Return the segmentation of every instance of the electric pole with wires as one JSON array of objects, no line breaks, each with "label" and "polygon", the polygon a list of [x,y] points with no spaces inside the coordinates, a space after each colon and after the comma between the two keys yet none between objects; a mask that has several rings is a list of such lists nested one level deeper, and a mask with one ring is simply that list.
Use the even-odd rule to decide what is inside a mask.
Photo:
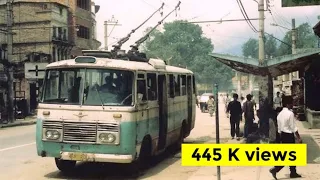
[{"label": "electric pole with wires", "polygon": [[10,122],[14,122],[14,112],[13,101],[14,97],[13,84],[13,32],[12,28],[13,24],[13,11],[12,4],[13,0],[7,0],[7,47],[7,63],[4,64],[5,71],[7,75],[8,83],[7,88],[8,86],[7,95],[7,105],[8,121]]},{"label": "electric pole with wires", "polygon": [[[104,40],[105,46],[105,48],[103,49],[108,50],[108,38],[111,34],[115,27],[116,26],[121,26],[121,24],[118,24],[118,20],[115,19],[113,15],[111,19],[104,22],[105,31],[104,34],[105,42]],[[109,25],[113,25],[111,32],[108,35],[108,27]]]}]

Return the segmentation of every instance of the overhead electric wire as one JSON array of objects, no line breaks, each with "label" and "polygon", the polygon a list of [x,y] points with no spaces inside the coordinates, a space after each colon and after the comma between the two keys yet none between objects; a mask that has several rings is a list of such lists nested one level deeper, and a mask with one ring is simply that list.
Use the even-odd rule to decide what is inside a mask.
[{"label": "overhead electric wire", "polygon": [[[117,45],[113,45],[114,49],[112,50],[115,51],[120,50],[122,45],[130,39],[131,34],[132,34],[142,26],[149,20],[159,11],[162,9],[163,9],[164,5],[164,4],[163,2],[160,8],[159,8],[151,15],[141,24],[136,28],[131,31],[127,36],[121,39],[117,42]],[[160,11],[161,15],[161,17],[163,13],[161,12]]]},{"label": "overhead electric wire", "polygon": [[237,0],[238,5],[243,16],[246,20],[246,21],[249,26],[254,32],[258,32],[258,31],[251,22],[247,14],[241,1],[242,0]]},{"label": "overhead electric wire", "polygon": [[290,44],[283,41],[273,36],[273,35],[266,32],[264,33],[266,34],[273,38],[286,45],[290,47],[292,47]]},{"label": "overhead electric wire", "polygon": [[244,7],[241,0],[237,0],[239,1],[242,8],[244,12],[244,14],[245,14],[248,21],[255,30],[255,31],[259,32],[258,31],[255,27],[251,22],[249,17],[248,16]]},{"label": "overhead electric wire", "polygon": [[106,37],[109,37],[113,31],[117,23],[118,25],[118,23],[117,21],[113,26],[108,36]]},{"label": "overhead electric wire", "polygon": [[130,46],[131,48],[130,52],[131,51],[137,51],[139,47],[150,35],[160,24],[162,24],[163,21],[170,15],[180,7],[181,1],[178,2],[178,3],[172,11],[168,14],[160,21],[158,22],[156,26],[155,26],[144,36],[135,42],[135,44]]}]

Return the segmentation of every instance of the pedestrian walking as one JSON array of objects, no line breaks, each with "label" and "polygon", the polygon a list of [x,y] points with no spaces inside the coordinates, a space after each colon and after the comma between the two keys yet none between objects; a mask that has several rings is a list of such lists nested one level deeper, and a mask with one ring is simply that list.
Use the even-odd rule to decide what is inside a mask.
[{"label": "pedestrian walking", "polygon": [[246,96],[247,100],[243,105],[243,112],[245,121],[244,130],[244,138],[248,138],[246,137],[253,132],[252,129],[253,123],[255,119],[254,116],[254,105],[252,101],[251,102],[252,96],[249,94]]},{"label": "pedestrian walking", "polygon": [[224,99],[225,107],[225,111],[228,118],[229,118],[227,110],[228,108],[228,104],[230,103],[230,99],[228,94],[226,94],[226,97]]},{"label": "pedestrian walking", "polygon": [[[280,142],[283,143],[287,143],[291,144],[296,142],[295,139],[295,135],[297,138],[297,142],[300,143],[302,142],[301,138],[298,132],[298,129],[295,123],[294,114],[290,109],[292,109],[293,105],[292,104],[292,98],[288,98],[288,100],[283,102],[284,107],[277,117],[278,132],[280,133]],[[290,178],[299,178],[302,176],[296,172],[296,166],[290,166]],[[276,174],[285,166],[275,166],[275,167],[269,170],[273,177],[277,180]]]},{"label": "pedestrian walking", "polygon": [[208,102],[207,100],[208,110],[211,117],[213,116],[215,104],[214,100],[214,96],[210,96]]},{"label": "pedestrian walking", "polygon": [[241,103],[238,100],[238,94],[235,93],[233,96],[234,100],[229,103],[227,107],[227,113],[230,113],[230,118],[231,132],[231,136],[233,140],[236,134],[237,138],[238,142],[240,139],[240,128],[239,123],[240,125],[240,120],[242,113]]},{"label": "pedestrian walking", "polygon": [[274,109],[281,108],[282,106],[282,100],[280,96],[280,92],[278,92],[277,91],[276,96],[274,99]]},{"label": "pedestrian walking", "polygon": [[270,103],[268,98],[266,98],[261,100],[261,105],[259,105],[259,111],[258,109],[257,113],[259,120],[259,130],[264,136],[264,138],[269,138],[269,118],[272,118],[272,114],[274,110],[273,109],[272,105]]}]

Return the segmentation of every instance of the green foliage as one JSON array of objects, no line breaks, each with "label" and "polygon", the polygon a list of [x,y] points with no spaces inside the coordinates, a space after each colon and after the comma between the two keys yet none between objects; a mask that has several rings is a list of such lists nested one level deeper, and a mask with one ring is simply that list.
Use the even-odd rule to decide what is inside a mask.
[{"label": "green foliage", "polygon": [[[286,55],[288,54],[292,54],[292,51],[291,46],[286,45],[288,44],[292,45],[292,32],[288,31],[284,37],[282,41],[288,43],[286,44],[280,42],[278,43],[276,39],[269,35],[265,35],[265,53],[268,57],[273,56],[273,57],[278,56]],[[311,26],[307,23],[303,23],[298,27],[296,28],[297,34],[297,38],[296,45],[297,49],[310,48],[316,48],[317,46],[317,37],[315,36]],[[243,44],[242,48],[243,56],[247,57],[250,56],[255,57],[253,58],[258,58],[258,41],[259,40],[250,38],[248,41]]]},{"label": "green foliage", "polygon": [[258,40],[256,39],[250,38],[249,40],[242,45],[242,50],[243,56],[247,57],[258,58]]},{"label": "green foliage", "polygon": [[273,57],[277,56],[277,41],[274,37],[273,39],[273,35],[268,35],[270,36],[265,36],[265,53],[267,56],[268,57]]},{"label": "green foliage", "polygon": [[231,80],[234,75],[233,71],[228,67],[209,56],[209,55],[213,50],[213,46],[211,40],[202,36],[203,32],[201,26],[181,21],[173,21],[175,22],[165,23],[163,32],[156,30],[150,34],[150,39],[145,42],[143,49],[149,58],[158,58],[166,60],[171,65],[175,66],[180,65],[185,66],[194,72],[198,83],[205,83],[212,84],[213,82],[218,83],[221,89],[227,89],[231,84]]}]

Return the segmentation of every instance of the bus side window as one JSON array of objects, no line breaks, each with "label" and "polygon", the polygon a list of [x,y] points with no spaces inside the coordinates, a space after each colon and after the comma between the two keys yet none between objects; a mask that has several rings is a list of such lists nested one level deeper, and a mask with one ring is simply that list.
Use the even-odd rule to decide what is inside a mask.
[{"label": "bus side window", "polygon": [[174,77],[171,73],[169,76],[169,96],[170,98],[174,98],[175,94],[174,93]]},{"label": "bus side window", "polygon": [[175,75],[175,96],[180,96],[181,95],[180,88],[181,90],[180,85],[180,75]]},{"label": "bus side window", "polygon": [[147,99],[146,84],[146,83],[145,79],[138,79],[140,78],[144,78],[144,75],[142,74],[138,74],[137,87],[137,92],[138,94],[142,94],[143,95],[142,100],[142,101],[146,101]]},{"label": "bus side window", "polygon": [[156,74],[152,73],[148,73],[147,76],[147,80],[148,100],[154,101],[152,100],[157,100],[157,83]]},{"label": "bus side window", "polygon": [[192,78],[193,82],[193,94],[196,94],[196,89],[195,76],[193,74]]},{"label": "bus side window", "polygon": [[181,75],[181,82],[182,96],[185,96],[186,94],[186,75]]}]

